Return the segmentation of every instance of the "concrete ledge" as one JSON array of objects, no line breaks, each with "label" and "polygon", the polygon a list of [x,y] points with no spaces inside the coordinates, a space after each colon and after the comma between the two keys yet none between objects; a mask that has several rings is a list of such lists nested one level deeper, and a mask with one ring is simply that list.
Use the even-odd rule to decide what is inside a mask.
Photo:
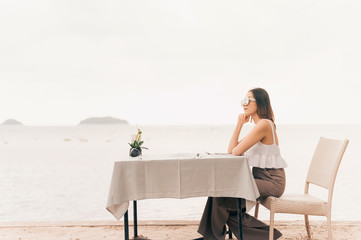
[{"label": "concrete ledge", "polygon": [[[43,221],[25,222],[0,222],[0,227],[77,227],[81,226],[88,227],[114,226],[124,226],[123,220],[118,221],[114,220],[114,221]],[[199,224],[199,220],[142,220],[137,222],[139,226],[176,226],[197,225]],[[304,225],[304,221],[300,220],[280,221],[275,220],[275,224],[279,226],[293,226]],[[338,226],[361,226],[361,221],[333,221],[331,225]],[[310,224],[315,226],[326,225],[326,221],[316,220],[314,221],[310,220]],[[129,225],[133,226],[133,222],[129,220]],[[261,220],[268,224],[270,222],[266,220]]]},{"label": "concrete ledge", "polygon": [[[72,240],[97,240],[101,239],[114,240],[124,240],[124,230],[123,221],[57,221],[35,222],[4,222],[0,223],[0,239],[3,240],[61,240],[67,239]],[[176,240],[193,239],[201,237],[197,231],[198,227],[198,221],[192,220],[185,220],[181,221],[175,220],[171,221],[159,220],[139,221],[138,234],[145,239],[170,240]],[[361,221],[334,221],[332,227],[333,239],[361,240]],[[276,221],[276,228],[282,232],[283,236],[279,240],[304,240],[308,239],[303,220],[297,221]],[[327,228],[326,221],[311,221],[311,235],[314,240],[327,239]],[[131,226],[128,233],[133,237],[133,229]]]}]

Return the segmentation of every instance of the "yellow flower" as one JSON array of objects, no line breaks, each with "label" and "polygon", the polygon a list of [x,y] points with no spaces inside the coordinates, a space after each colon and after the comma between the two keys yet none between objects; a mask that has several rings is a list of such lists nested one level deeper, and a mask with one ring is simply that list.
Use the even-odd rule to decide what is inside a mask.
[{"label": "yellow flower", "polygon": [[138,127],[138,133],[135,140],[136,142],[140,142],[141,138],[142,131],[141,133],[141,131]]}]

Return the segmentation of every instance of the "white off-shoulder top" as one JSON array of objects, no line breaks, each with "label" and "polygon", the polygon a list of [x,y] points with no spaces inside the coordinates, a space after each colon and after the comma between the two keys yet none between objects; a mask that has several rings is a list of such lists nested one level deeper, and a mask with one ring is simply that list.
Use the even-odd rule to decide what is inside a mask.
[{"label": "white off-shoulder top", "polygon": [[270,124],[272,129],[273,139],[273,144],[271,145],[267,145],[260,142],[260,141],[253,146],[244,153],[244,155],[247,159],[250,166],[261,168],[274,168],[276,169],[283,168],[287,167],[287,163],[285,161],[281,156],[279,147],[276,143],[273,122],[267,119],[266,119]]}]

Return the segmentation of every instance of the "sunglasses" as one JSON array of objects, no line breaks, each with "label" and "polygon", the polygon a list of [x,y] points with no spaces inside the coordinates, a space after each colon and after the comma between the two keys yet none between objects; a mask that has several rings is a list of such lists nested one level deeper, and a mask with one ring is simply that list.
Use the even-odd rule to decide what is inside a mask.
[{"label": "sunglasses", "polygon": [[241,101],[242,105],[246,106],[249,105],[250,101],[254,101],[255,103],[256,99],[247,97],[246,97]]}]

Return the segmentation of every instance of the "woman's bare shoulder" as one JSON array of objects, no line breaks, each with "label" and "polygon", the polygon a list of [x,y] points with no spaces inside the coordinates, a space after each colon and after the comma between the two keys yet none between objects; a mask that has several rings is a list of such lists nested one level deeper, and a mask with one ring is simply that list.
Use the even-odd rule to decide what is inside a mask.
[{"label": "woman's bare shoulder", "polygon": [[266,119],[262,119],[258,121],[255,126],[257,126],[261,128],[265,128],[265,127],[267,128],[271,126],[268,120]]}]

